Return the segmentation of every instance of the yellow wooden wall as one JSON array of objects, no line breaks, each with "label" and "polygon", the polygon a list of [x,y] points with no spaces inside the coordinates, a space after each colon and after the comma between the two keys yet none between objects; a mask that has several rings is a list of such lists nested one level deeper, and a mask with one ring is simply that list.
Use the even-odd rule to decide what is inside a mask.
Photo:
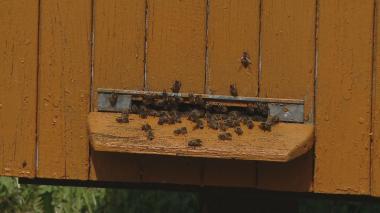
[{"label": "yellow wooden wall", "polygon": [[[128,0],[29,0],[0,2],[0,175],[62,179],[186,184],[208,186],[234,186],[286,191],[311,191],[321,193],[354,194],[380,196],[380,73],[380,54],[380,19],[379,0]],[[304,99],[306,104],[305,120],[316,123],[315,146],[313,151],[287,164],[182,158],[167,158],[91,152],[88,141],[86,121],[88,112],[96,110],[96,88],[108,88],[166,90],[174,80],[182,80],[184,91],[220,94],[227,94],[230,83],[236,83],[241,95],[263,97]],[[247,70],[240,65],[240,58],[245,50],[253,61]]]}]

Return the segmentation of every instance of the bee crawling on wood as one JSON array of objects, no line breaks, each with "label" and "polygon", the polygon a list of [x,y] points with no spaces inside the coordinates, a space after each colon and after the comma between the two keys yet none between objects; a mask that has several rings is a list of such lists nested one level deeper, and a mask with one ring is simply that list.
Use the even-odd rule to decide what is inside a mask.
[{"label": "bee crawling on wood", "polygon": [[188,117],[188,120],[195,122],[201,118],[202,117],[204,117],[204,112],[203,112],[199,110],[195,109],[191,111]]},{"label": "bee crawling on wood", "polygon": [[239,125],[237,128],[236,126],[234,130],[236,134],[240,136],[241,135],[243,134],[243,131],[241,127]]},{"label": "bee crawling on wood", "polygon": [[231,84],[230,87],[230,94],[235,97],[238,96],[238,91],[236,85],[237,84]]},{"label": "bee crawling on wood", "polygon": [[142,130],[146,132],[152,130],[152,127],[148,124],[144,124],[141,128]]},{"label": "bee crawling on wood", "polygon": [[148,130],[146,133],[147,137],[147,139],[151,141],[152,140],[155,138],[154,135],[153,131],[152,130]]},{"label": "bee crawling on wood", "polygon": [[187,128],[186,127],[182,127],[174,130],[174,134],[178,136],[179,135],[183,135],[187,134]]},{"label": "bee crawling on wood", "polygon": [[249,129],[253,129],[254,127],[254,123],[252,119],[248,119],[247,122],[247,124],[246,124],[248,128]]},{"label": "bee crawling on wood", "polygon": [[218,130],[219,125],[217,120],[211,119],[208,121],[208,127],[215,130]]},{"label": "bee crawling on wood", "polygon": [[145,106],[141,106],[139,109],[139,114],[140,118],[145,119],[148,117],[149,113],[149,111],[147,107]]},{"label": "bee crawling on wood", "polygon": [[179,93],[181,88],[181,82],[177,80],[173,83],[173,85],[171,89],[172,92],[175,93]]},{"label": "bee crawling on wood", "polygon": [[158,121],[158,125],[165,125],[163,124],[168,123],[168,119],[169,120],[167,115],[165,114],[161,114]]},{"label": "bee crawling on wood", "polygon": [[117,117],[116,120],[118,123],[129,123],[129,113],[127,110],[126,112],[122,112],[120,117]]},{"label": "bee crawling on wood", "polygon": [[189,147],[198,147],[202,146],[202,141],[199,139],[193,139],[189,141],[188,144]]},{"label": "bee crawling on wood", "polygon": [[240,58],[241,64],[242,64],[244,68],[248,68],[251,63],[252,65],[252,63],[250,59],[249,54],[247,52],[243,52],[243,56]]},{"label": "bee crawling on wood", "polygon": [[227,132],[223,132],[218,135],[219,140],[223,140],[224,141],[228,140],[232,140],[232,136],[231,133]]},{"label": "bee crawling on wood", "polygon": [[272,126],[278,123],[279,121],[279,117],[277,115],[273,116],[269,115],[266,122],[263,122],[260,124],[260,128],[265,131],[271,131]]},{"label": "bee crawling on wood", "polygon": [[199,120],[196,120],[196,124],[194,128],[192,129],[204,129],[204,124],[202,120],[201,119],[197,119]]}]

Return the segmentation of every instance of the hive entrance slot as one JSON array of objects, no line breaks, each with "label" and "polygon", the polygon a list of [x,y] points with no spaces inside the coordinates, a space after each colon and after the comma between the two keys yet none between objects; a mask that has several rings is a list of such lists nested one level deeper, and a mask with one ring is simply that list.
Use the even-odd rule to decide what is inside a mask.
[{"label": "hive entrance slot", "polygon": [[[214,158],[248,160],[287,162],[305,153],[312,148],[313,141],[313,124],[303,124],[303,100],[269,99],[180,93],[166,93],[139,91],[99,89],[98,110],[104,112],[92,112],[89,116],[89,125],[91,145],[95,151],[158,155],[185,156],[203,158]],[[159,99],[171,100],[175,102],[175,113],[180,114],[180,122],[176,121],[160,123],[163,114],[173,112],[172,108],[167,109],[168,101],[163,106],[155,104]],[[236,112],[239,116],[237,124],[223,129],[218,125],[215,129],[212,123],[218,115],[218,123],[227,124],[231,116],[235,117]],[[272,127],[272,131],[264,131],[263,122],[268,117],[276,118],[281,122]],[[190,115],[194,110],[203,112],[199,119],[204,123],[204,129],[197,128],[197,123]],[[251,113],[251,106],[265,106],[269,110],[259,113]],[[127,116],[128,124],[120,118],[120,113],[111,112],[133,112]],[[255,120],[253,129],[247,123],[247,119]],[[149,126],[149,130],[141,130],[144,125]],[[147,112],[135,111],[144,107]],[[148,103],[150,99],[155,99],[154,104]],[[228,110],[220,113],[220,108]],[[195,98],[202,101],[196,104]],[[185,133],[180,131],[186,129]]]}]

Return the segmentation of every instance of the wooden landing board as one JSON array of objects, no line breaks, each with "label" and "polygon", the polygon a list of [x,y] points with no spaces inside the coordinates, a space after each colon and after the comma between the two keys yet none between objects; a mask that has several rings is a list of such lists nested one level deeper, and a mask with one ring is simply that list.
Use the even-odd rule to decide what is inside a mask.
[{"label": "wooden landing board", "polygon": [[[313,125],[303,124],[289,124],[281,123],[273,127],[272,132],[265,132],[258,128],[258,123],[253,130],[249,130],[243,126],[244,133],[241,137],[232,132],[233,137],[233,141],[220,141],[218,138],[218,131],[213,130],[206,127],[204,130],[192,130],[193,124],[189,121],[183,119],[182,123],[170,126],[159,126],[157,123],[157,118],[140,119],[137,115],[130,115],[130,122],[127,124],[119,124],[115,120],[120,114],[92,112],[89,116],[89,131],[92,148],[96,151],[109,152],[117,152],[156,155],[181,156],[204,158],[251,160],[279,162],[287,162],[307,152],[313,146]],[[145,133],[141,130],[141,126],[146,123],[152,126],[155,137],[154,141],[147,141]],[[184,136],[176,136],[172,133],[175,129],[184,126],[188,128],[188,134]],[[201,139],[204,145],[196,148],[188,147],[187,142],[192,139]]]}]

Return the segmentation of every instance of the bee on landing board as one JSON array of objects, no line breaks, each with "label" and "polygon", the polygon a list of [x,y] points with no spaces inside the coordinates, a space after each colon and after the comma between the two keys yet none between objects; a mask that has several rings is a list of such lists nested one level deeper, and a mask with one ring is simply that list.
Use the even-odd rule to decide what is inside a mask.
[{"label": "bee on landing board", "polygon": [[188,142],[188,146],[191,147],[195,147],[193,148],[198,147],[202,146],[202,141],[199,139],[193,139],[189,141]]}]

